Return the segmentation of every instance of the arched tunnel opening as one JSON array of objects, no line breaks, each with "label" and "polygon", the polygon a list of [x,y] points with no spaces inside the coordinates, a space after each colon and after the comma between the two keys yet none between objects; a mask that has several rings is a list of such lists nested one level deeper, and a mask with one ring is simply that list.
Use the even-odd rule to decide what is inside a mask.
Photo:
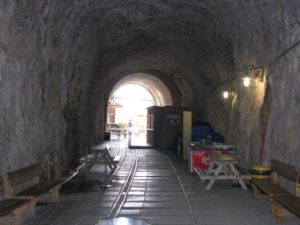
[{"label": "arched tunnel opening", "polygon": [[130,145],[138,145],[147,146],[147,108],[153,106],[161,106],[172,105],[173,101],[172,94],[166,85],[158,78],[153,75],[142,73],[137,73],[128,75],[117,82],[112,89],[108,98],[106,130],[109,136],[115,135],[118,139],[124,135],[125,139],[128,133],[130,135]]},{"label": "arched tunnel opening", "polygon": [[136,74],[132,74],[128,75],[120,80],[116,83],[111,91],[109,99],[111,99],[116,90],[123,86],[127,84],[132,84],[140,86],[147,90],[152,97],[154,101],[153,105],[161,106],[172,105],[173,103],[173,99],[172,94],[166,84],[154,75],[143,73],[134,73]]},{"label": "arched tunnel opening", "polygon": [[[143,0],[90,0],[62,1],[58,0],[24,1],[7,0],[0,3],[0,131],[0,175],[39,162],[45,162],[47,157],[65,169],[77,165],[79,160],[91,147],[103,141],[106,132],[108,103],[114,92],[124,84],[135,84],[144,87],[152,95],[156,105],[186,108],[193,112],[192,121],[205,121],[224,136],[225,142],[237,146],[243,162],[247,166],[254,164],[270,164],[273,158],[300,168],[300,141],[299,137],[300,127],[300,83],[299,78],[300,30],[299,26],[300,4],[299,0],[192,0],[188,1],[176,0],[153,1]],[[243,86],[243,80],[247,76],[251,81],[248,87]],[[59,176],[66,171],[57,170],[55,175]],[[222,98],[227,91],[226,98]]]}]

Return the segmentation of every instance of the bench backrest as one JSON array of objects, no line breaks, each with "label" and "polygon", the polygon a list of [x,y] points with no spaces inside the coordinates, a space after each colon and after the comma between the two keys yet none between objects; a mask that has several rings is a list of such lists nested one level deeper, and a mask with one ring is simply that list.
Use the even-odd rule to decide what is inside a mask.
[{"label": "bench backrest", "polygon": [[277,160],[272,160],[271,167],[272,172],[276,172],[278,176],[284,177],[285,178],[291,181],[296,183],[300,183],[299,171],[300,170],[295,167],[291,165],[285,163]]},{"label": "bench backrest", "polygon": [[286,179],[295,183],[295,191],[297,196],[300,196],[300,169],[293,166],[277,160],[272,160],[271,164],[272,176],[272,181],[275,183],[281,183],[281,181],[280,177],[284,177]]},{"label": "bench backrest", "polygon": [[41,168],[41,164],[37,163],[24,168],[9,172],[3,176],[4,184],[4,196],[7,198],[12,198],[15,193],[25,189],[38,183],[39,183],[40,177],[42,171]]}]

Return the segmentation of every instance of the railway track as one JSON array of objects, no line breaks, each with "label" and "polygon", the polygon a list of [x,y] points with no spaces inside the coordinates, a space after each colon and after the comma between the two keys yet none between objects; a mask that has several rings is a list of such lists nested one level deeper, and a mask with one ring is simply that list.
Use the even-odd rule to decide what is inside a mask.
[{"label": "railway track", "polygon": [[[138,160],[136,150],[130,150],[133,151],[134,156],[132,162],[131,161],[131,166],[129,170],[129,172],[123,186],[111,208],[110,209],[107,217],[109,218],[116,217],[119,215],[121,209],[125,202],[131,187],[132,182],[137,168],[137,164]],[[116,174],[117,174],[122,167],[126,159],[128,151],[129,151],[128,147],[125,147],[126,151],[121,163],[117,170],[113,173]]]},{"label": "railway track", "polygon": [[[130,149],[132,150],[126,149],[125,157],[119,167],[120,170],[124,166],[124,162],[126,162],[126,170],[128,170],[128,174],[124,183],[115,201],[109,211],[107,218],[111,218],[121,216],[127,216],[142,219],[146,219],[155,224],[159,224],[159,221],[165,218],[167,219],[171,216],[167,215],[178,211],[178,214],[183,214],[179,219],[187,221],[189,225],[198,225],[199,223],[192,207],[189,197],[182,180],[171,159],[165,154],[153,149]],[[141,212],[137,214],[131,214],[134,212]],[[128,161],[130,158],[130,166],[129,168]]]}]

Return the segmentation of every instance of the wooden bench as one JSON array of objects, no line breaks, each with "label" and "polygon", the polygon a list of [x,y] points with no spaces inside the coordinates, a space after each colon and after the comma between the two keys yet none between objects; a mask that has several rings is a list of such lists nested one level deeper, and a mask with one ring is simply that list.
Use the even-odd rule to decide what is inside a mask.
[{"label": "wooden bench", "polygon": [[[251,180],[253,191],[253,195],[255,199],[267,199],[271,201],[271,210],[272,216],[276,218],[280,222],[282,222],[299,217],[300,219],[300,170],[295,167],[279,161],[277,160],[272,160],[271,165],[271,180],[267,179],[253,179]],[[283,183],[284,179],[288,180],[294,184],[295,194],[288,191],[283,187]]]},{"label": "wooden bench", "polygon": [[4,185],[2,177],[0,177],[0,192],[1,196],[0,205],[0,225],[21,225],[23,221],[23,215],[26,210],[26,206],[29,201],[30,200],[22,199],[3,199]]},{"label": "wooden bench", "polygon": [[42,170],[40,164],[35,164],[30,166],[6,173],[3,178],[4,182],[4,197],[9,198],[26,199],[30,200],[25,213],[26,218],[33,217],[35,214],[35,206],[37,202],[58,201],[59,197],[59,190],[61,186],[60,181],[53,181],[47,182],[41,180]]}]

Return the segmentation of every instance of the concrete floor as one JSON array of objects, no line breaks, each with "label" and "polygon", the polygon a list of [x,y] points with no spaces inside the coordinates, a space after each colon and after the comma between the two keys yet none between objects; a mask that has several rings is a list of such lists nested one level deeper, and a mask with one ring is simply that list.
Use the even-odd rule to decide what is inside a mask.
[{"label": "concrete floor", "polygon": [[[110,178],[111,187],[104,189],[100,186],[103,184],[103,165],[96,165],[92,167],[87,184],[86,185],[84,175],[79,176],[64,185],[61,191],[60,202],[40,204],[36,207],[36,216],[32,219],[25,221],[25,225],[94,225],[98,222],[108,217],[116,217],[123,216],[148,220],[149,224],[158,225],[271,225],[278,224],[270,216],[270,206],[268,201],[258,201],[253,199],[250,190],[243,190],[239,187],[229,182],[217,181],[211,191],[204,191],[205,185],[201,183],[197,176],[189,173],[187,169],[187,162],[179,160],[171,154],[165,154],[152,149],[127,149],[126,141],[121,139],[120,141],[112,141],[113,155],[121,154],[122,158],[116,171]],[[298,221],[289,225],[299,225]]]}]

